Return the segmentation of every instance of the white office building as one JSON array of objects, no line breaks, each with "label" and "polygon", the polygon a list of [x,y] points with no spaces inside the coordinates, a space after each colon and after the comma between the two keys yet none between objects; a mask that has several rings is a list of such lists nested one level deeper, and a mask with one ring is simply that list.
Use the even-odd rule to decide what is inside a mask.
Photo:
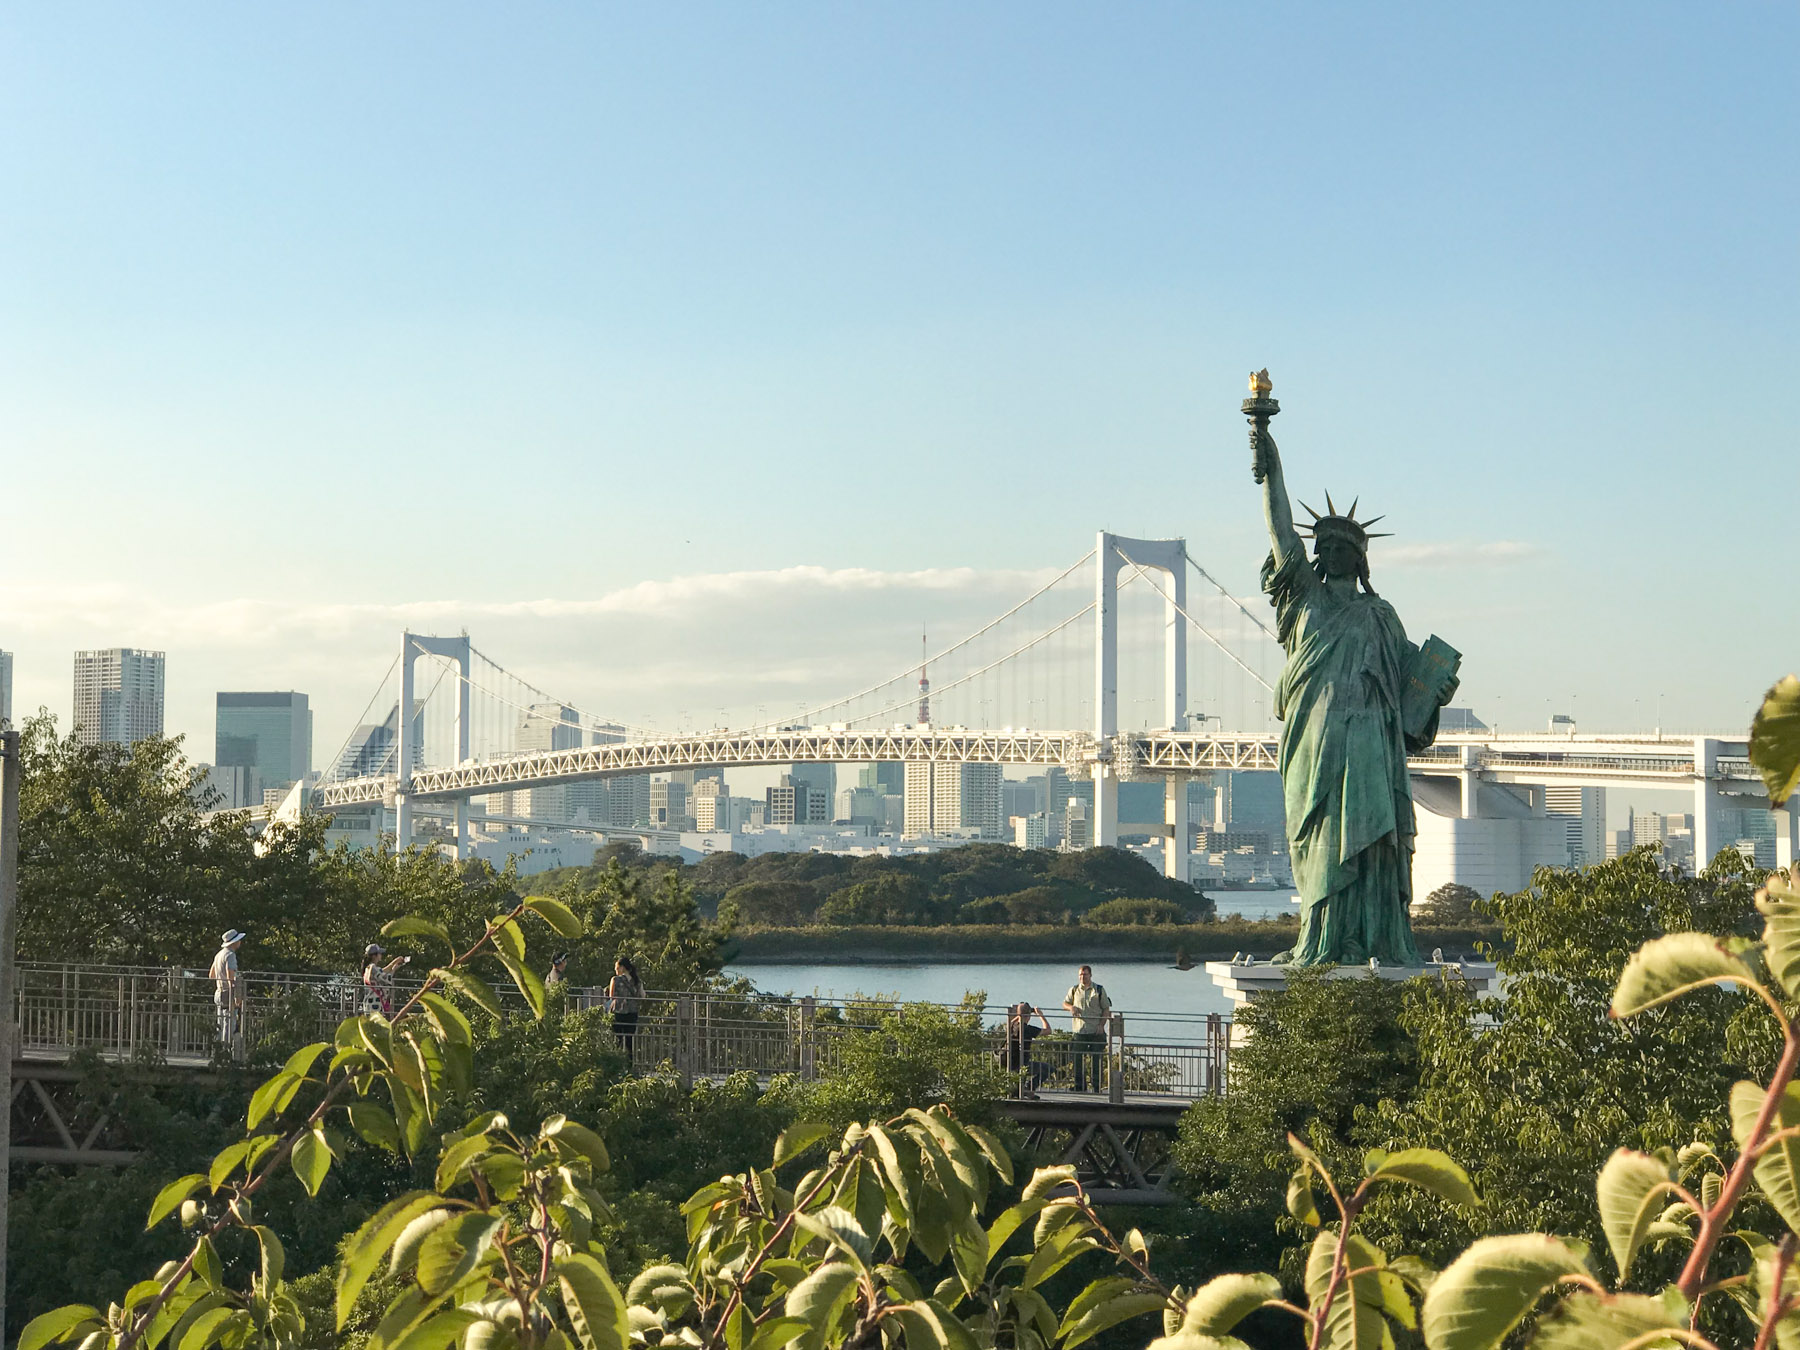
[{"label": "white office building", "polygon": [[164,732],[165,653],[124,647],[80,652],[74,654],[74,736],[82,744],[129,744]]},{"label": "white office building", "polygon": [[1603,860],[1606,853],[1606,789],[1599,787],[1576,787],[1552,785],[1544,789],[1545,815],[1565,823],[1569,866],[1589,865]]},{"label": "white office building", "polygon": [[1003,772],[999,764],[938,761],[908,761],[905,769],[905,837],[962,835],[987,840],[1004,839]]}]

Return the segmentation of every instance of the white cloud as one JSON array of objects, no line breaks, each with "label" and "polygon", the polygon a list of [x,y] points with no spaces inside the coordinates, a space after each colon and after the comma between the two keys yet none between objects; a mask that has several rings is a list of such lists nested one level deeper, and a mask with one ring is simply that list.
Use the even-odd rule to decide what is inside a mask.
[{"label": "white cloud", "polygon": [[1453,540],[1398,544],[1382,541],[1371,546],[1371,567],[1488,567],[1505,566],[1538,560],[1549,556],[1549,551],[1541,545],[1524,541],[1502,540]]}]

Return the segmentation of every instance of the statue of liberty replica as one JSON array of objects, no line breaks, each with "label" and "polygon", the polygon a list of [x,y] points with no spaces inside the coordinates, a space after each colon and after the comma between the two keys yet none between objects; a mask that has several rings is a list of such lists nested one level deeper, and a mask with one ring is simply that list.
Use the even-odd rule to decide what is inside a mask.
[{"label": "statue of liberty replica", "polygon": [[1406,756],[1430,745],[1437,735],[1440,708],[1456,691],[1459,654],[1433,636],[1422,649],[1408,641],[1397,612],[1371,586],[1369,562],[1370,520],[1357,520],[1355,502],[1341,515],[1327,493],[1327,515],[1307,507],[1314,550],[1310,560],[1294,517],[1269,419],[1279,411],[1265,370],[1253,375],[1243,410],[1250,421],[1254,480],[1261,485],[1272,550],[1262,567],[1261,585],[1273,605],[1286,661],[1273,701],[1282,725],[1279,758],[1293,871],[1303,907],[1299,940],[1275,961],[1303,966],[1367,963],[1420,967],[1409,918],[1415,821]]}]

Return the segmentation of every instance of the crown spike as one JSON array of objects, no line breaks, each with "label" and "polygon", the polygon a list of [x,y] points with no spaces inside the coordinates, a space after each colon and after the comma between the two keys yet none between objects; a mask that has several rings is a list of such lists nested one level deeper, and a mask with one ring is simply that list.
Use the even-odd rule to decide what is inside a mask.
[{"label": "crown spike", "polygon": [[1365,538],[1371,539],[1378,538],[1393,537],[1392,532],[1374,532],[1365,534]]},{"label": "crown spike", "polygon": [[1311,514],[1314,521],[1321,519],[1320,514],[1303,501],[1300,501],[1300,505]]},{"label": "crown spike", "polygon": [[1355,520],[1357,507],[1360,500],[1359,494],[1353,501],[1347,513],[1349,519]]},{"label": "crown spike", "polygon": [[1366,527],[1385,518],[1385,515],[1379,515],[1362,522],[1361,523]]},{"label": "crown spike", "polygon": [[1334,515],[1337,515],[1337,510],[1328,489],[1326,493],[1328,512]]}]

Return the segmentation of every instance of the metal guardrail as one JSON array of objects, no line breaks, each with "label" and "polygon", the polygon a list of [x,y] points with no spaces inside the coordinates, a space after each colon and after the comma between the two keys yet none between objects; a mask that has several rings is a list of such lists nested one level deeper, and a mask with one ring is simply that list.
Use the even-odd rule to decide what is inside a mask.
[{"label": "metal guardrail", "polygon": [[[245,1054],[248,1046],[282,1030],[301,1038],[329,1039],[340,1022],[363,1008],[363,988],[356,976],[243,972],[241,1004],[221,1009],[206,971],[187,968],[20,963],[14,984],[15,1055],[24,1059],[61,1061],[82,1050],[120,1061],[143,1056],[189,1068]],[[571,987],[565,995],[575,1007],[600,1010],[610,1035],[641,1069],[668,1065],[684,1083],[748,1070],[762,1077],[791,1073],[813,1082],[841,1070],[849,1037],[877,1031],[921,1005],[870,999],[797,998],[730,992],[646,992],[633,1023],[608,1011],[602,989]],[[1017,1069],[1020,1091],[1078,1091],[1182,1101],[1223,1092],[1226,1086],[1233,1028],[1229,1017],[1115,1011],[1104,1035],[1082,1044],[1066,1032],[1041,1033],[1032,1041],[1028,1063]],[[983,1045],[978,1055],[1006,1065],[1005,1007],[935,1005],[979,1022]],[[417,985],[396,987],[402,1001]]]}]

